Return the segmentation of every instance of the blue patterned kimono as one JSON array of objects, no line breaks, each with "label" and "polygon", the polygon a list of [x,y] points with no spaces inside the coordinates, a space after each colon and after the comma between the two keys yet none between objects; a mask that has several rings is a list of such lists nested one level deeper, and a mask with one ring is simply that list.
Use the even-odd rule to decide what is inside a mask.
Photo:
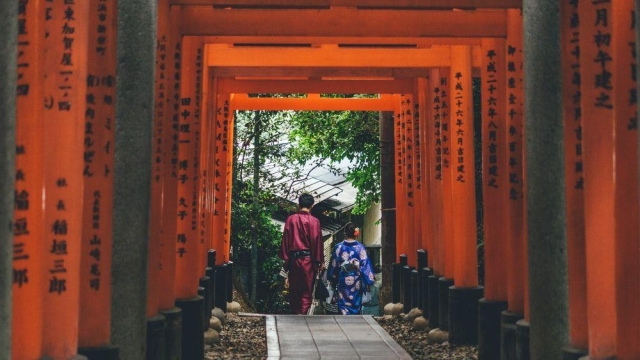
[{"label": "blue patterned kimono", "polygon": [[365,246],[357,241],[343,241],[335,246],[333,253],[328,275],[333,285],[337,284],[338,296],[338,306],[342,315],[352,315],[361,313],[362,301],[362,296],[365,286],[369,286],[373,284],[375,280],[371,262],[367,255]]}]

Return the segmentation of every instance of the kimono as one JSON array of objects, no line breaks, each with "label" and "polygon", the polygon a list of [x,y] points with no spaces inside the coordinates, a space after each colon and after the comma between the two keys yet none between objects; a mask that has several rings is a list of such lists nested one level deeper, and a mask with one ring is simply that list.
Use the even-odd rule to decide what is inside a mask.
[{"label": "kimono", "polygon": [[338,294],[337,302],[341,313],[344,315],[353,315],[361,313],[362,301],[362,296],[365,287],[373,284],[375,280],[371,262],[367,255],[365,246],[356,241],[343,241],[335,246],[333,253],[328,275],[331,280],[332,284],[336,285]]},{"label": "kimono", "polygon": [[306,314],[312,302],[312,287],[320,264],[324,263],[324,256],[321,226],[319,220],[308,212],[301,211],[288,217],[285,223],[279,257],[284,260],[283,271],[288,272],[290,309],[295,314]]}]

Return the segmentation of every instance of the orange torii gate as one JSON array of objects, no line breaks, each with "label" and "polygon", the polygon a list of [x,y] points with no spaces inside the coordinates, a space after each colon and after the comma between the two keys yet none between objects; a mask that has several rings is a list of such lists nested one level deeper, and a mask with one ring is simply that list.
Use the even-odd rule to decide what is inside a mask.
[{"label": "orange torii gate", "polygon": [[[405,254],[410,268],[418,264],[417,250],[426,250],[431,271],[427,316],[456,343],[479,343],[479,358],[558,358],[564,349],[564,358],[638,358],[637,304],[640,287],[638,243],[637,113],[634,2],[524,1],[528,11],[521,15],[522,0],[433,0],[427,5],[415,0],[245,0],[161,0],[156,13],[148,2],[91,0],[85,3],[41,0],[4,6],[0,21],[8,31],[0,36],[1,70],[10,69],[0,90],[2,141],[0,222],[13,223],[10,232],[0,226],[0,275],[0,319],[14,319],[0,324],[0,357],[71,359],[80,354],[162,359],[168,356],[200,357],[204,310],[214,301],[226,307],[230,241],[233,110],[244,109],[354,110],[394,111],[396,188],[397,225],[397,255]],[[482,187],[484,243],[484,301],[477,277],[474,150],[482,149]],[[288,91],[299,93],[380,93],[380,99],[257,99],[244,94]],[[474,148],[471,78],[481,77],[482,148]]]}]

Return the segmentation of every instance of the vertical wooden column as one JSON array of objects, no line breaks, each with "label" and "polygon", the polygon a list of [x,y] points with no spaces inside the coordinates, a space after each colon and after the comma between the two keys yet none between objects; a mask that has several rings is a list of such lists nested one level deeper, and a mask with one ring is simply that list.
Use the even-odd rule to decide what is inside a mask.
[{"label": "vertical wooden column", "polygon": [[455,287],[463,288],[474,287],[478,285],[477,274],[477,258],[476,243],[474,154],[473,125],[471,63],[471,49],[466,46],[452,46],[452,60],[450,90],[452,101],[451,119],[450,128],[452,145],[452,163],[453,197],[456,204],[453,214],[453,237],[455,253],[454,268]]},{"label": "vertical wooden column", "polygon": [[406,201],[404,187],[405,189],[406,175],[404,168],[405,159],[403,150],[404,144],[403,138],[404,134],[404,117],[402,113],[401,97],[398,95],[396,102],[397,107],[394,113],[395,128],[395,139],[394,144],[395,148],[396,178],[395,182],[396,198],[396,252],[398,256],[406,253],[406,239],[405,234],[406,222],[399,219],[406,219]]},{"label": "vertical wooden column", "polygon": [[406,252],[407,256],[408,264],[412,265],[416,265],[416,240],[417,234],[415,231],[415,216],[416,212],[415,195],[415,160],[414,129],[413,102],[413,94],[405,94],[401,103],[402,105],[402,112],[404,115],[404,122],[405,126],[403,139],[405,144],[403,149],[405,160],[405,167],[406,177],[405,190],[407,217],[405,223]]},{"label": "vertical wooden column", "polygon": [[177,237],[175,287],[176,285],[176,306],[182,309],[183,326],[182,331],[182,358],[203,358],[203,331],[204,298],[198,295],[199,280],[201,276],[199,272],[199,254],[200,246],[197,232],[199,191],[198,180],[200,173],[200,158],[199,154],[201,141],[199,105],[201,97],[201,68],[199,73],[198,65],[202,66],[202,57],[198,62],[198,53],[202,48],[202,40],[198,37],[191,37],[185,36],[182,42],[181,72],[180,87],[180,115],[178,135],[179,146],[178,173]]},{"label": "vertical wooden column", "polygon": [[522,100],[523,94],[520,85],[522,81],[522,18],[519,10],[508,10],[507,65],[506,63],[507,77],[507,122],[508,126],[505,150],[508,154],[508,181],[509,187],[508,200],[508,221],[507,225],[509,242],[508,249],[508,267],[509,271],[508,282],[508,308],[509,312],[523,316],[524,310],[524,269],[527,265],[523,240],[523,225],[524,197],[522,184],[523,168],[523,113]]},{"label": "vertical wooden column", "polygon": [[200,88],[196,85],[197,75],[196,55],[200,46],[198,38],[193,37],[184,37],[182,49],[180,96],[179,150],[178,169],[177,239],[176,260],[176,298],[181,299],[196,298],[199,278],[198,269],[198,252],[199,248],[197,232],[197,200],[199,165],[200,121],[196,104],[200,95]]},{"label": "vertical wooden column", "polygon": [[[70,4],[59,1],[45,4],[45,20],[44,31],[49,35],[44,38],[44,79],[39,82],[43,86],[44,108],[44,173],[45,198],[44,209],[45,239],[44,248],[44,322],[43,355],[56,359],[69,359],[77,356],[80,284],[80,264],[82,244],[83,180],[83,147],[87,90],[87,44],[89,9],[89,2]],[[112,87],[116,78],[110,78]]]},{"label": "vertical wooden column", "polygon": [[[209,205],[210,185],[210,174],[211,170],[210,158],[212,155],[210,150],[213,138],[212,129],[212,123],[208,108],[211,84],[211,80],[208,75],[208,66],[203,65],[200,80],[200,85],[202,93],[199,106],[201,121],[201,134],[202,138],[200,154],[199,199],[198,231],[200,250],[200,274],[204,276],[207,265],[207,253],[210,248],[209,236],[210,224],[210,210]],[[204,50],[205,45],[203,43],[201,60],[205,65],[207,62],[207,56]]]},{"label": "vertical wooden column", "polygon": [[440,141],[435,141],[436,146],[440,144],[442,156],[440,170],[440,175],[442,203],[440,207],[442,211],[441,229],[438,236],[442,239],[441,255],[442,253],[443,269],[442,276],[452,281],[454,277],[453,218],[453,195],[452,188],[454,165],[454,145],[453,141],[452,108],[453,99],[450,92],[450,85],[452,81],[450,68],[439,68],[440,81],[439,89],[441,105],[440,106]]},{"label": "vertical wooden column", "polygon": [[640,293],[640,254],[637,247],[640,242],[638,183],[638,144],[637,89],[635,36],[634,5],[632,0],[612,2],[612,20],[614,26],[612,44],[614,97],[615,141],[614,147],[615,157],[615,206],[614,210],[615,224],[615,275],[617,327],[616,334],[616,359],[633,359],[640,358],[640,341],[636,338],[640,332]]},{"label": "vertical wooden column", "polygon": [[[84,113],[84,168],[82,174],[84,178],[84,197],[83,212],[80,300],[79,348],[98,348],[110,343],[111,271],[113,194],[113,154],[115,121],[116,36],[116,1],[103,1],[91,0],[89,4],[89,25],[88,56],[86,86],[86,107]],[[93,351],[116,352],[105,348],[101,350],[80,349],[83,354]]]},{"label": "vertical wooden column", "polygon": [[[225,119],[223,124],[224,128],[223,136],[226,135],[226,143],[222,143],[226,148],[227,154],[225,171],[225,217],[224,240],[224,246],[223,251],[227,259],[230,260],[231,233],[232,199],[233,175],[234,141],[234,133],[235,111],[230,105],[228,105],[226,110],[223,111]],[[230,104],[234,95],[232,93],[228,98],[228,104]],[[227,284],[227,289],[232,288],[232,284]],[[233,270],[227,269],[228,273]]]},{"label": "vertical wooden column", "polygon": [[584,157],[584,194],[586,249],[587,291],[587,308],[589,328],[589,355],[595,358],[604,358],[615,355],[616,323],[615,295],[607,291],[616,280],[615,275],[614,233],[615,229],[614,206],[614,106],[613,57],[612,40],[614,19],[610,2],[581,2],[579,6],[580,26],[580,50],[585,59],[593,59],[581,63],[582,77],[581,84]]},{"label": "vertical wooden column", "polygon": [[423,178],[424,174],[423,165],[423,155],[421,141],[422,122],[421,113],[421,109],[423,100],[419,95],[418,81],[414,80],[413,108],[414,126],[413,142],[414,148],[414,218],[413,216],[415,239],[415,250],[422,249],[427,251],[426,242],[426,237],[424,233],[423,222],[425,215],[423,204],[424,195]]},{"label": "vertical wooden column", "polygon": [[429,126],[432,112],[431,108],[432,104],[429,97],[429,90],[428,83],[426,78],[419,78],[417,81],[418,105],[419,129],[417,129],[419,140],[418,149],[420,156],[419,160],[420,166],[419,172],[420,176],[421,204],[421,216],[419,217],[421,232],[421,244],[423,249],[427,251],[428,255],[428,261],[427,266],[433,269],[434,257],[437,255],[433,249],[433,231],[431,218],[433,213],[430,205],[431,201],[431,163],[429,133]]},{"label": "vertical wooden column", "polygon": [[214,196],[213,227],[212,240],[216,246],[212,247],[217,250],[216,262],[220,265],[229,261],[229,243],[226,237],[226,227],[227,221],[226,217],[227,193],[227,180],[229,148],[229,140],[228,142],[229,130],[230,103],[229,94],[217,94],[215,120],[215,127],[214,166],[213,173],[214,189],[213,198]]},{"label": "vertical wooden column", "polygon": [[162,178],[162,215],[158,265],[158,281],[162,288],[158,295],[159,309],[164,312],[174,309],[176,296],[175,280],[177,241],[178,174],[179,146],[181,69],[182,63],[182,38],[180,34],[180,8],[175,6],[168,9],[169,14],[167,20],[161,13],[166,7],[160,6],[158,10],[159,14],[159,29],[167,29],[167,43],[166,52],[167,56],[166,83],[166,115],[163,127],[165,141],[163,148],[165,154]]},{"label": "vertical wooden column", "polygon": [[432,236],[433,245],[435,252],[434,275],[441,276],[445,276],[446,266],[445,246],[446,246],[444,234],[445,227],[443,222],[445,211],[443,205],[443,169],[445,165],[445,149],[441,131],[444,120],[443,116],[446,111],[443,107],[449,102],[443,98],[441,84],[440,70],[436,69],[430,69],[427,93],[427,97],[432,100],[431,111],[428,122],[425,125],[425,130],[428,134],[428,139],[430,159],[430,178],[431,186],[430,207],[433,211],[431,216]]},{"label": "vertical wooden column", "polygon": [[451,46],[452,55],[450,88],[451,104],[451,112],[450,133],[452,144],[452,177],[453,198],[456,204],[453,213],[453,238],[455,255],[454,264],[454,286],[449,289],[450,312],[449,341],[453,344],[476,344],[478,340],[478,302],[483,295],[483,288],[478,285],[475,180],[475,160],[474,123],[472,89],[472,63],[471,48],[467,46]]},{"label": "vertical wooden column", "polygon": [[563,102],[564,108],[565,180],[566,196],[568,277],[569,281],[569,344],[571,348],[564,351],[586,356],[588,346],[588,326],[586,292],[586,266],[584,216],[584,185],[582,133],[581,73],[580,36],[578,4],[571,0],[562,0],[561,5],[562,37]]},{"label": "vertical wooden column", "polygon": [[482,114],[482,179],[484,216],[484,298],[479,301],[479,324],[478,355],[480,360],[500,358],[500,326],[501,312],[507,309],[507,279],[508,269],[505,257],[507,246],[507,234],[504,224],[508,221],[506,214],[508,192],[506,138],[507,134],[506,107],[506,45],[503,39],[483,39],[481,45],[482,51],[481,84]]},{"label": "vertical wooden column", "polygon": [[44,252],[43,199],[43,124],[42,107],[33,105],[42,100],[40,81],[42,77],[42,63],[39,55],[42,51],[42,44],[44,37],[43,25],[44,17],[42,11],[35,2],[21,3],[18,9],[18,20],[24,24],[18,34],[18,82],[17,86],[15,178],[13,232],[13,292],[12,296],[13,308],[12,314],[14,320],[10,329],[12,333],[11,342],[12,354],[6,355],[18,359],[28,358],[35,359],[42,355],[43,301],[42,291],[43,285],[42,259]]}]

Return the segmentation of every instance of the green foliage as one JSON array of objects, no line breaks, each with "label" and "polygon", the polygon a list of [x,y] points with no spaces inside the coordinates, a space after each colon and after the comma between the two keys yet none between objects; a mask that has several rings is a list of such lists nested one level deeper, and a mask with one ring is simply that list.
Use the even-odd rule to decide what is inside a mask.
[{"label": "green foliage", "polygon": [[353,214],[363,214],[369,207],[371,203],[380,201],[380,162],[379,139],[379,112],[354,112],[350,111],[314,112],[305,111],[296,113],[292,116],[292,130],[289,135],[292,145],[287,155],[292,161],[296,161],[301,164],[315,157],[325,158],[335,163],[339,163],[347,158],[352,164],[345,176],[358,191]]}]

